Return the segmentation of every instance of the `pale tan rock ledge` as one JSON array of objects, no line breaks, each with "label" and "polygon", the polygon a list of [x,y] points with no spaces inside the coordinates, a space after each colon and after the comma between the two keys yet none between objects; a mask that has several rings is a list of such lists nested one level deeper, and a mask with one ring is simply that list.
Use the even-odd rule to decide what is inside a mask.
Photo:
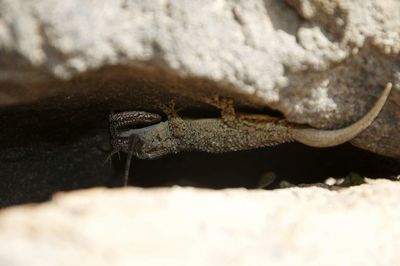
[{"label": "pale tan rock ledge", "polygon": [[330,191],[319,188],[297,188],[268,191],[253,191],[238,189],[217,191],[188,188],[156,189],[146,190],[133,188],[112,190],[100,188],[57,195],[51,202],[34,206],[23,206],[6,209],[0,213],[0,265],[154,265],[367,265],[400,265],[400,203],[400,183],[377,179],[368,184],[339,191]]}]

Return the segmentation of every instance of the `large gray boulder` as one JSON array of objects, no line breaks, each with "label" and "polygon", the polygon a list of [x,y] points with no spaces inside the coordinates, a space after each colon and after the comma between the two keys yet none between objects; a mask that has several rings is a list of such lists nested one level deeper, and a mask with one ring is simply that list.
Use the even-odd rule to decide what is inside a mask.
[{"label": "large gray boulder", "polygon": [[61,107],[78,109],[88,105],[100,105],[103,116],[112,109],[139,109],[158,110],[158,103],[174,98],[180,106],[203,110],[208,107],[200,102],[200,96],[214,94],[233,97],[238,106],[268,107],[281,111],[288,120],[321,128],[337,128],[352,123],[368,111],[387,82],[393,82],[395,89],[381,115],[371,127],[352,141],[354,145],[388,156],[400,158],[399,109],[399,68],[398,59],[400,48],[399,16],[400,4],[396,1],[347,1],[343,0],[327,1],[266,0],[238,1],[129,1],[125,2],[105,1],[21,1],[1,0],[0,8],[0,106],[20,105],[29,102],[33,109]]}]

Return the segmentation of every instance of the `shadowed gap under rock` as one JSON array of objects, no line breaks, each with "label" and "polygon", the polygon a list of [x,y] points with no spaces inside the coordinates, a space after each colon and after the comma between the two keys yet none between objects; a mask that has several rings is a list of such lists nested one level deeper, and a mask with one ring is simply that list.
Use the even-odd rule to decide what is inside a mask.
[{"label": "shadowed gap under rock", "polygon": [[[274,190],[281,181],[285,181],[295,184],[310,184],[323,182],[330,177],[341,178],[352,172],[371,178],[390,178],[400,173],[400,163],[393,159],[380,156],[356,148],[350,144],[346,144],[331,148],[319,149],[310,147],[297,143],[290,143],[277,146],[248,151],[243,151],[220,154],[211,154],[196,152],[187,152],[174,155],[169,155],[157,160],[144,160],[134,159],[130,172],[130,185],[144,187],[152,187],[176,185],[218,189],[243,187],[251,189],[259,188],[261,176],[272,172],[276,177],[275,182],[265,188]],[[114,157],[114,185],[121,184],[125,160],[125,155]]]},{"label": "shadowed gap under rock", "polygon": [[[216,154],[189,152],[172,155],[156,160],[133,160],[129,185],[143,187],[154,187],[180,185],[216,189],[242,187],[252,189],[257,188],[261,177],[267,173],[274,173],[277,178],[269,189],[277,188],[277,184],[283,180],[296,184],[324,182],[327,177],[345,177],[350,171],[373,178],[378,177],[392,177],[400,173],[400,165],[397,161],[370,153],[356,148],[348,144],[326,149],[318,149],[309,147],[296,143],[290,143],[277,146],[255,150]],[[54,192],[61,191],[67,191],[98,186],[117,187],[122,186],[122,172],[124,168],[125,158],[124,154],[114,156],[112,161],[106,162],[109,151],[107,147],[108,136],[107,131],[101,130],[64,142],[56,142],[28,144],[18,147],[0,149],[1,154],[0,159],[0,207],[18,204],[44,201],[49,199]]]},{"label": "shadowed gap under rock", "polygon": [[[3,108],[0,112],[0,208],[17,204],[47,201],[55,192],[74,190],[99,186],[120,187],[122,183],[122,172],[126,158],[123,154],[114,156],[112,162],[105,162],[110,150],[108,130],[108,116],[114,105],[119,107],[121,98],[129,103],[130,96],[124,97],[119,94],[102,95],[102,90],[109,91],[99,87],[98,91],[47,98],[28,105]],[[134,160],[131,169],[130,185],[144,187],[154,187],[178,185],[217,189],[241,187],[252,189],[258,188],[261,176],[273,172],[277,177],[274,183],[266,188],[277,188],[276,184],[283,180],[296,184],[324,182],[327,177],[344,177],[351,171],[369,177],[390,177],[400,174],[400,165],[399,161],[372,154],[347,144],[327,149],[316,149],[296,143],[292,143],[263,149],[222,154],[211,154],[192,152],[166,156],[158,160]],[[209,110],[197,109],[201,111],[188,113],[191,117],[214,117],[219,115],[218,110]],[[241,108],[242,112],[278,114],[262,109],[248,110]],[[129,88],[123,92],[131,93]],[[83,88],[82,82],[76,82]]]}]

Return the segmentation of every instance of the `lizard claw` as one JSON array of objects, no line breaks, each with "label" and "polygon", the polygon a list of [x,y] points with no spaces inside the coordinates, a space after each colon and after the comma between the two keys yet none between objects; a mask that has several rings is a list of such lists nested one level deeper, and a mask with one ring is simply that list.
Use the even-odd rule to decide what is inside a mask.
[{"label": "lizard claw", "polygon": [[176,104],[174,100],[171,100],[170,102],[166,104],[162,103],[159,103],[159,106],[163,113],[164,112],[168,117],[169,118],[174,118],[179,117],[178,112],[182,110],[184,108],[176,108]]}]

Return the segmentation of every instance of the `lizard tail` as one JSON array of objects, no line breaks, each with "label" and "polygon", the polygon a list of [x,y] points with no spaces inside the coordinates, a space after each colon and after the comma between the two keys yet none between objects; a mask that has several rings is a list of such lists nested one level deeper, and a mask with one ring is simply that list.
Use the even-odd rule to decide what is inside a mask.
[{"label": "lizard tail", "polygon": [[316,147],[330,147],[342,144],[354,138],[369,126],[373,122],[380,112],[384,105],[390,93],[392,87],[392,83],[387,83],[381,95],[375,104],[369,112],[357,122],[347,127],[341,129],[333,130],[321,130],[309,128],[305,129],[294,129],[292,130],[294,140],[309,146]]}]

